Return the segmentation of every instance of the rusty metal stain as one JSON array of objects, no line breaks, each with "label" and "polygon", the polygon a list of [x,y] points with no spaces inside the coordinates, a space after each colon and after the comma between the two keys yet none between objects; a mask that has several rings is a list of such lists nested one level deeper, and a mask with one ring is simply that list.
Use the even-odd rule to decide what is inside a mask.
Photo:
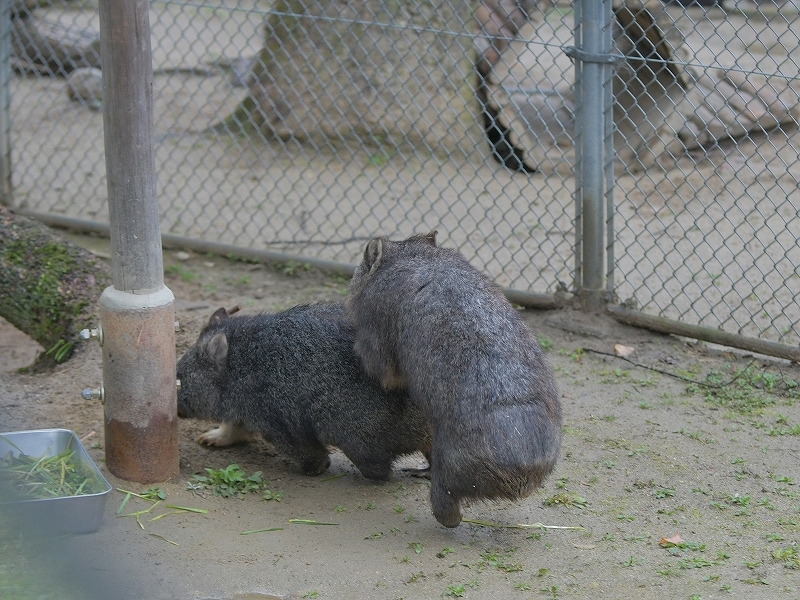
[{"label": "rusty metal stain", "polygon": [[136,427],[128,423],[112,419],[105,422],[106,464],[112,474],[119,478],[145,484],[165,481],[179,474],[177,423],[175,419],[170,419],[163,415],[154,415],[146,427]]}]

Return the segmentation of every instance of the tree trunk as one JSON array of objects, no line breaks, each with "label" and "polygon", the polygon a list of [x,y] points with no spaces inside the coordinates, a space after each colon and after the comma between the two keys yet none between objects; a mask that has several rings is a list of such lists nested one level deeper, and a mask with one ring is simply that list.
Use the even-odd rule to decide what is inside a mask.
[{"label": "tree trunk", "polygon": [[44,225],[13,213],[0,205],[0,316],[43,346],[46,351],[37,359],[36,368],[43,368],[65,360],[71,355],[79,331],[96,320],[95,313],[96,303],[103,289],[111,284],[110,270],[107,265],[82,248],[60,238]]},{"label": "tree trunk", "polygon": [[266,135],[325,144],[343,142],[408,144],[425,147],[430,151],[448,153],[462,147],[472,147],[482,134],[474,131],[476,107],[472,105],[474,79],[473,10],[478,1],[462,0],[454,2],[373,0],[277,0],[265,24],[265,44],[254,63],[249,96],[222,126],[236,132],[258,129]]}]

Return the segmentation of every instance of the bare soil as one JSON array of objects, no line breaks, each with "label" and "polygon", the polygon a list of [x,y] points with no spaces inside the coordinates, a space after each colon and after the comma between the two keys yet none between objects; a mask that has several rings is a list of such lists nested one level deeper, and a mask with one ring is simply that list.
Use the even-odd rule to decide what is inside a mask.
[{"label": "bare soil", "polygon": [[[425,464],[421,455],[404,458],[391,482],[378,484],[365,480],[341,453],[335,452],[329,472],[314,478],[299,475],[263,440],[215,449],[200,446],[194,439],[216,423],[180,420],[180,476],[159,486],[170,504],[206,509],[206,514],[186,512],[149,520],[170,511],[159,506],[139,520],[115,514],[125,495],[116,488],[140,492],[149,487],[116,479],[104,466],[102,405],[80,398],[81,389],[100,384],[101,349],[92,341],[51,373],[18,373],[42,349],[5,323],[0,326],[0,431],[61,427],[75,431],[112,485],[102,527],[96,533],[39,541],[12,524],[0,540],[0,585],[17,592],[1,597],[196,599],[214,598],[427,599],[443,597],[492,598],[799,598],[797,541],[800,536],[799,460],[800,410],[793,381],[800,378],[798,366],[630,328],[601,315],[566,310],[522,313],[546,348],[561,389],[565,417],[562,461],[542,489],[521,503],[477,503],[464,510],[467,521],[451,531],[437,524],[429,509],[428,483],[401,470]],[[261,265],[165,250],[166,283],[176,296],[178,357],[191,345],[213,309],[241,305],[244,313],[280,310],[299,303],[343,298],[347,280],[298,265]],[[270,492],[281,499],[264,500],[264,489],[237,500],[187,488],[194,475],[236,463],[249,475],[260,470]],[[108,252],[106,239],[72,236],[101,255]],[[631,363],[613,355],[617,344],[632,348]],[[133,498],[121,513],[148,509],[149,503]],[[722,382],[715,389],[679,380]],[[660,542],[679,534],[678,547],[667,548]],[[290,519],[312,520],[333,525],[290,524]]]}]

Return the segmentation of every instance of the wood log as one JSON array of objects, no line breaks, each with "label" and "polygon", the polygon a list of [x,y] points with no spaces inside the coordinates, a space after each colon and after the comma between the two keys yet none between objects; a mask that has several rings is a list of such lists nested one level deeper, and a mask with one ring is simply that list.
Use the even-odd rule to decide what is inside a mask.
[{"label": "wood log", "polygon": [[44,74],[65,76],[75,69],[82,68],[100,68],[100,47],[99,32],[94,29],[67,25],[33,14],[29,14],[23,17],[13,19],[11,37],[12,53],[12,66],[20,72],[38,72]]},{"label": "wood log", "polygon": [[36,9],[39,2],[36,0],[12,0],[10,3],[11,18],[24,18],[28,16]]},{"label": "wood log", "polygon": [[749,79],[748,74],[733,70],[726,70],[724,74],[725,79],[741,92],[755,97],[767,107],[768,111],[758,122],[759,126],[765,129],[769,129],[781,123],[791,120],[790,108],[782,100],[781,93],[772,88],[767,81],[757,81]]},{"label": "wood log", "polygon": [[745,124],[748,130],[762,119],[768,114],[768,109],[759,99],[732,85],[728,79],[724,77],[716,80],[716,87],[726,98],[731,107],[739,113],[741,117],[746,119]]},{"label": "wood log", "polygon": [[739,113],[731,107],[726,96],[717,88],[717,81],[703,72],[697,79],[698,88],[704,95],[704,104],[723,125],[720,129],[713,124],[709,126],[718,140],[727,137],[736,138],[746,133],[748,125],[753,126],[752,122],[743,123]]},{"label": "wood log", "polygon": [[16,214],[0,205],[0,316],[39,343],[47,351],[39,356],[33,368],[39,370],[67,360],[71,355],[80,330],[96,322],[96,303],[102,292],[111,282],[111,268],[88,251],[60,237],[45,225]]}]

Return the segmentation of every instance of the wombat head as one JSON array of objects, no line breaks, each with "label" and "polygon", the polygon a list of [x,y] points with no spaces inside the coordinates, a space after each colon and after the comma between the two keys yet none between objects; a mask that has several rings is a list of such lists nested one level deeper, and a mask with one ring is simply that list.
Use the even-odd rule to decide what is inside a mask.
[{"label": "wombat head", "polygon": [[424,234],[418,234],[400,242],[391,241],[383,237],[374,238],[367,243],[361,263],[355,272],[349,287],[351,297],[359,292],[365,283],[377,270],[383,264],[395,256],[402,255],[414,256],[415,252],[414,248],[420,244],[436,247],[436,240],[437,230]]},{"label": "wombat head", "polygon": [[226,332],[222,326],[230,313],[221,307],[210,317],[209,322],[201,333],[195,345],[187,351],[177,364],[177,379],[181,382],[177,395],[179,417],[218,418],[215,414],[220,408],[222,391],[222,383],[227,366],[228,342]]}]

